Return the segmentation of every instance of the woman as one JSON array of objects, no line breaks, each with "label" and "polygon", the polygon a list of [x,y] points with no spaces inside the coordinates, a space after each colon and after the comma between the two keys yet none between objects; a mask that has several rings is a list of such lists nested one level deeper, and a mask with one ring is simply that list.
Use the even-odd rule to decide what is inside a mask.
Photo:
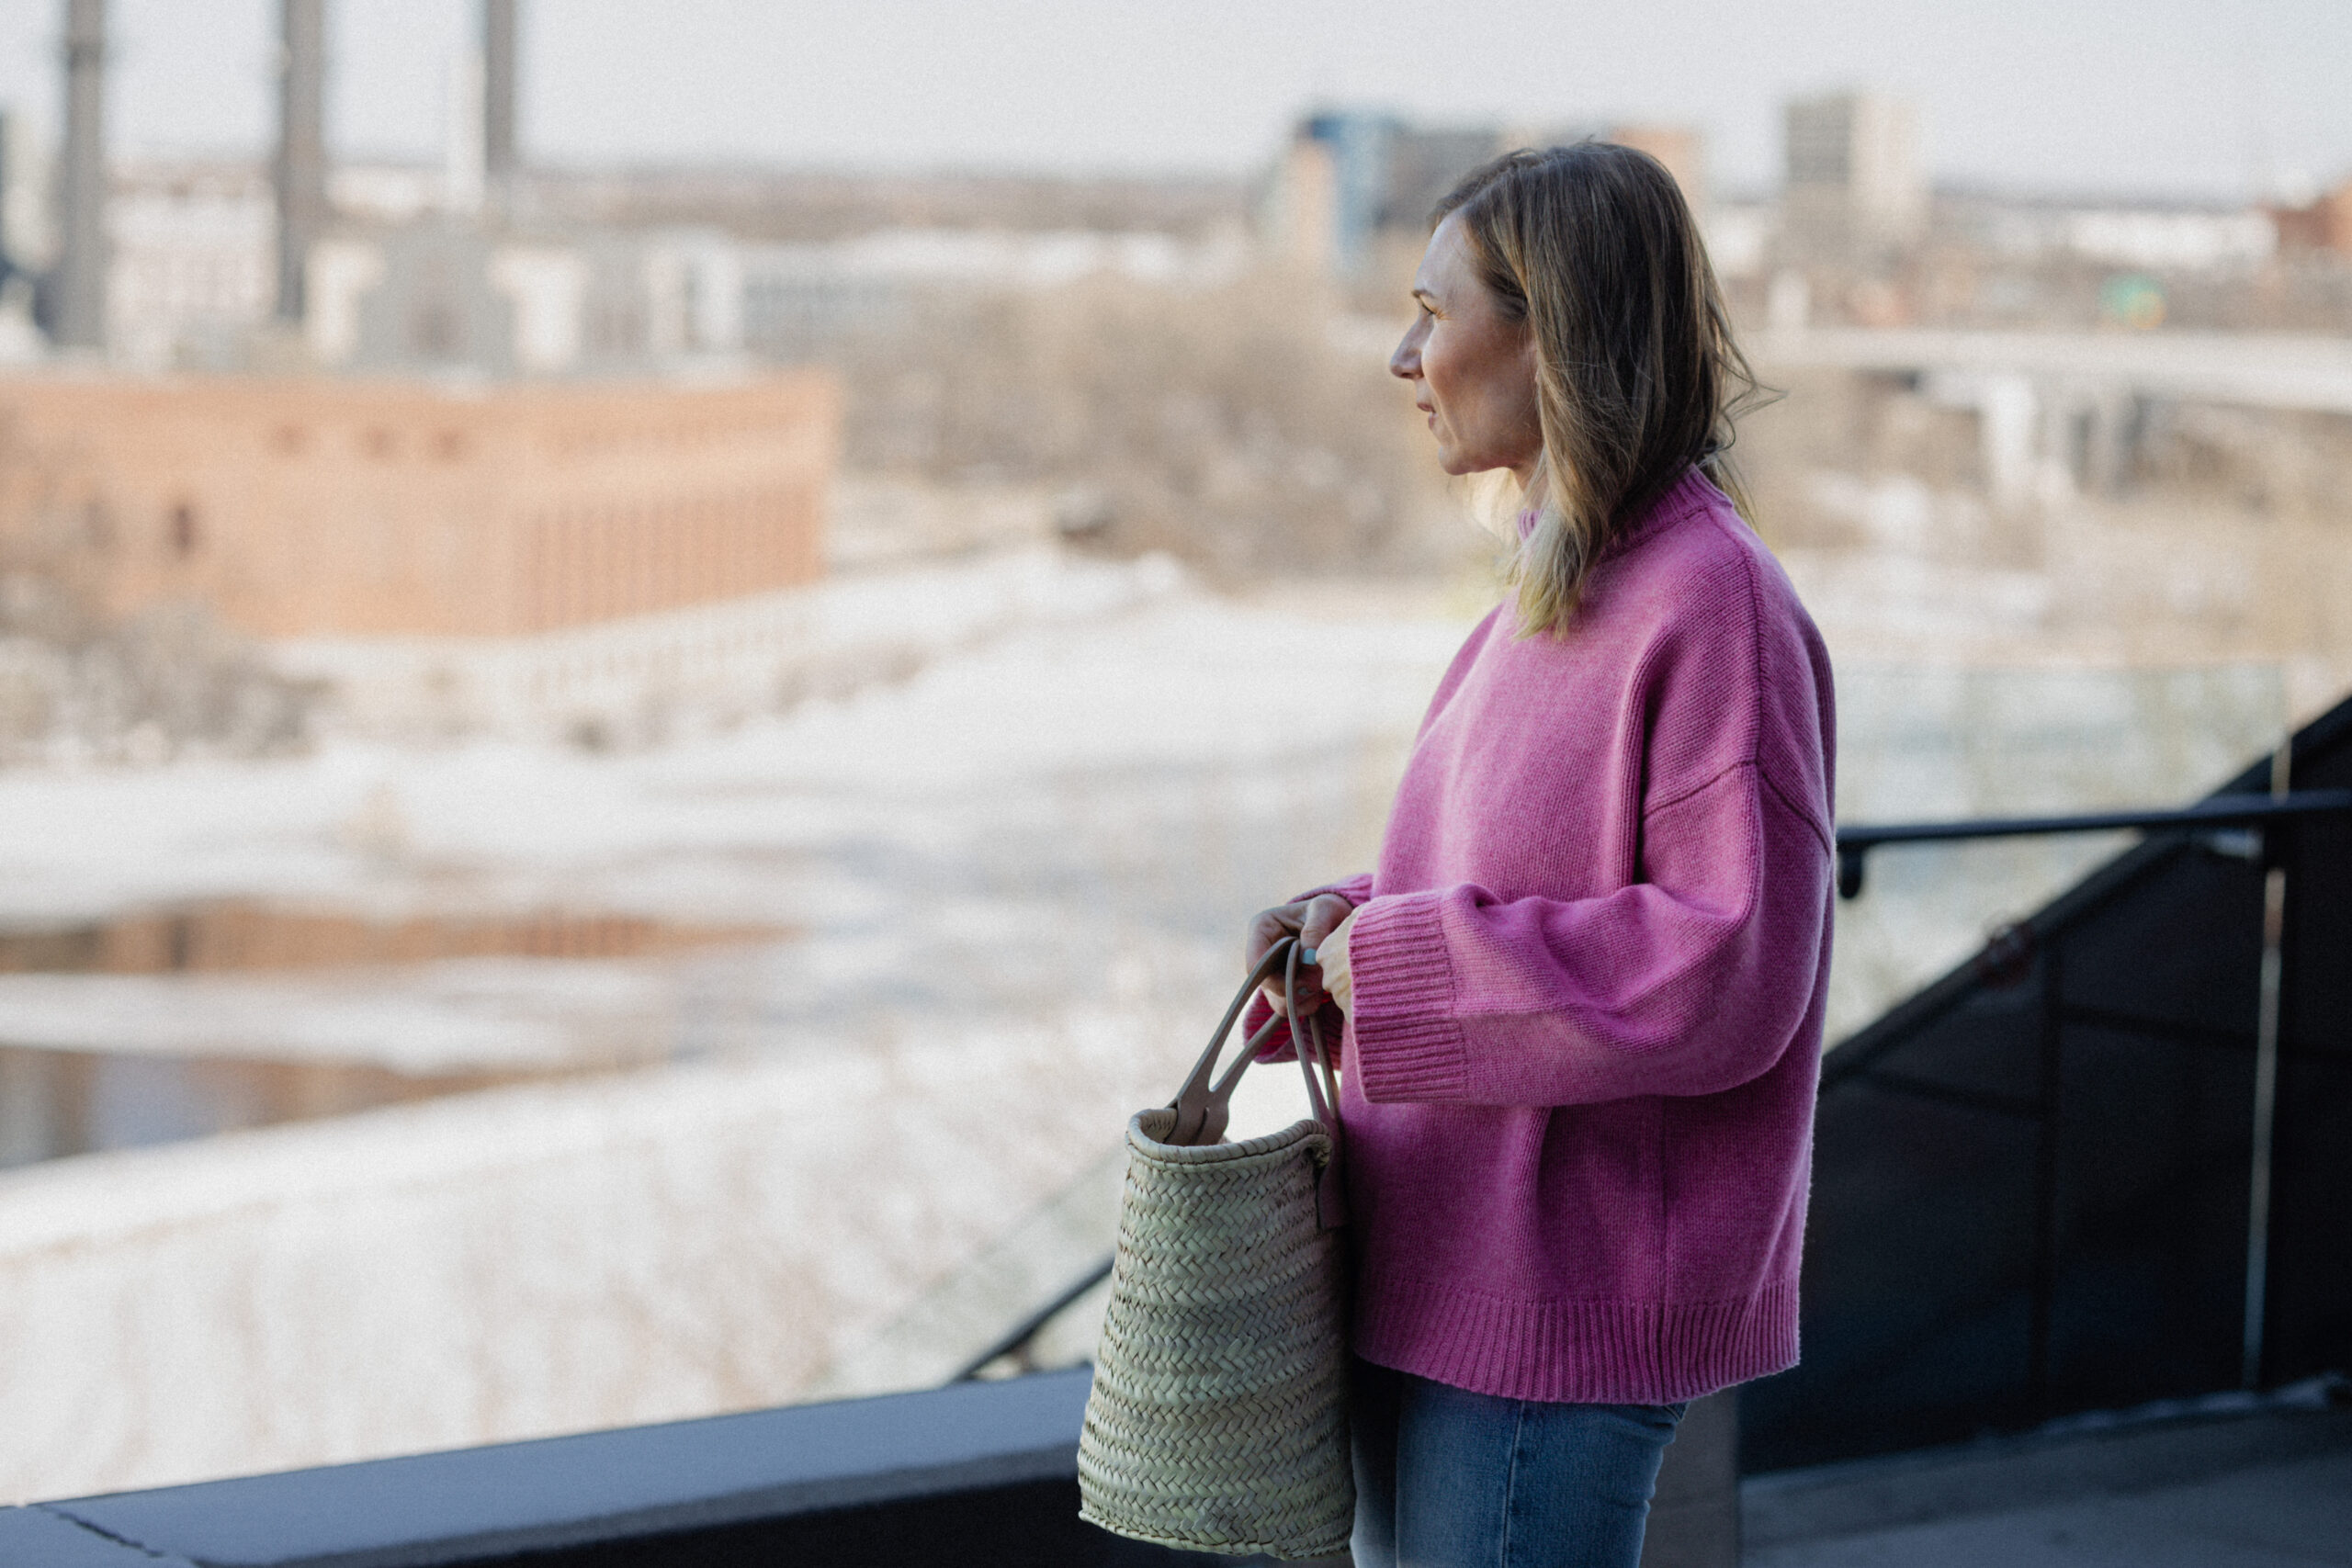
[{"label": "woman", "polygon": [[1353,1324],[1358,1564],[1635,1564],[1658,1462],[1688,1401],[1796,1361],[1798,1276],[1833,900],[1830,671],[1823,645],[1786,579],[1727,497],[1731,413],[1754,385],[1734,344],[1697,230],[1670,176],[1644,153],[1595,142],[1498,159],[1446,197],[1412,292],[1420,312],[1389,365],[1413,389],[1449,474],[1509,469],[1524,492],[1510,597],[1473,632],[1436,691],[1399,788],[1376,870],[1257,916],[1249,957],[1291,933],[1315,954],[1313,1004],[1344,1013],[1342,1100],[1357,1273]]}]

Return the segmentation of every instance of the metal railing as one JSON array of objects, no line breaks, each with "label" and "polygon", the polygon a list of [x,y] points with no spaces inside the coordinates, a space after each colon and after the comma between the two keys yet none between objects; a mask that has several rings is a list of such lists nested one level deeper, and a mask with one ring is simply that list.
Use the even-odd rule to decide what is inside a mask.
[{"label": "metal railing", "polygon": [[987,1369],[1003,1359],[1015,1359],[1017,1371],[1034,1371],[1027,1355],[1037,1337],[1053,1321],[1111,1275],[1116,1254],[1105,1253],[1092,1267],[1005,1332],[987,1348],[970,1359],[949,1381],[949,1384],[978,1381]]},{"label": "metal railing", "polygon": [[[2352,788],[2324,788],[2278,794],[2227,793],[2178,807],[2124,809],[2063,815],[1842,826],[1836,834],[1839,897],[1851,901],[1863,892],[1867,855],[1885,847],[2127,831],[2195,833],[2208,847],[2237,859],[2267,862],[2278,853],[2278,829],[2305,818],[2352,816]],[[2257,1066],[2254,1161],[2246,1271],[2245,1325],[2241,1350],[2242,1379],[2248,1387],[2258,1381],[2268,1230],[2269,1175],[2276,1095],[2279,931],[2275,919],[2266,919],[2261,998],[2256,1022]],[[1108,1254],[960,1370],[956,1381],[970,1381],[1007,1358],[1026,1371],[1028,1349],[1050,1324],[1110,1274],[1114,1258]],[[1980,977],[2022,973],[2034,960],[2030,926],[2014,923],[1996,929],[1974,966]],[[2036,1310],[2035,1359],[2045,1359],[2049,1305],[2045,1291]],[[2043,1106],[2019,1098],[2002,1108],[2038,1118]],[[2059,968],[2052,963],[2042,977],[2046,988],[2059,985]],[[2277,897],[2283,901],[2283,867],[2272,866],[2281,885]],[[1826,1074],[1825,1090],[1843,1075]],[[2232,829],[2249,830],[2235,838],[2222,837]]]},{"label": "metal railing", "polygon": [[2028,1427],[2076,1412],[2277,1383],[2346,1364],[2338,1324],[2347,1303],[2321,1217],[2352,1201],[2352,1162],[2340,1156],[2352,1095],[2341,956],[2352,913],[2352,706],[2344,704],[2211,796],[2179,807],[1849,826],[1836,834],[1839,895],[1860,896],[1870,855],[1893,848],[2133,830],[2142,840],[2029,916],[1994,929],[1979,952],[1842,1043],[1824,1061],[1806,1275],[1806,1364],[1750,1389],[1747,1468],[1770,1470]]},{"label": "metal railing", "polygon": [[[2265,865],[2263,942],[2258,978],[2248,1218],[2241,1347],[2241,1383],[2250,1390],[2258,1384],[2262,1369],[2275,1134],[2286,857],[2278,829],[2300,819],[2352,815],[2352,788],[2288,790],[2290,755],[2283,747],[2273,764],[2274,791],[2269,794],[2223,793],[2178,808],[2115,810],[2052,817],[1967,819],[1840,828],[1837,833],[1838,893],[1850,901],[1862,892],[1868,852],[1889,846],[2094,833],[2125,829],[2196,832],[2210,849]],[[1979,967],[2015,969],[2029,954],[2023,927],[2008,926],[1996,931]],[[2054,959],[2044,964],[2045,1016],[2054,1022],[2064,1015],[2057,992],[2061,972]],[[2037,1293],[2034,1336],[2037,1365],[2046,1360],[2050,1305],[2044,1291]],[[2215,838],[2219,829],[2253,829],[2236,842]],[[2040,1224],[2047,1230],[2051,1205],[2044,1197]]]},{"label": "metal railing", "polygon": [[2352,814],[2352,789],[2318,789],[2278,795],[2226,794],[2211,796],[2186,807],[2119,810],[2061,816],[1982,818],[1846,827],[1837,829],[1838,883],[1840,897],[1851,900],[1863,891],[1866,855],[1872,850],[1892,845],[1953,842],[2007,838],[2068,835],[2130,829],[2148,830],[2188,829],[2206,831],[2234,827],[2250,828],[2309,817]]}]

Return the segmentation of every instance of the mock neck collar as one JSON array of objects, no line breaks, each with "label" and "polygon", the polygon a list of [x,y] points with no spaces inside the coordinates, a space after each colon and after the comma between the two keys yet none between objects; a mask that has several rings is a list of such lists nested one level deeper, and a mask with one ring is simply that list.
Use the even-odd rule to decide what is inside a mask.
[{"label": "mock neck collar", "polygon": [[[1613,537],[1597,558],[1606,559],[1623,552],[1646,537],[1723,498],[1721,493],[1698,465],[1692,465],[1635,519]],[[1522,545],[1529,539],[1540,517],[1539,508],[1522,506],[1516,516],[1517,537]]]}]

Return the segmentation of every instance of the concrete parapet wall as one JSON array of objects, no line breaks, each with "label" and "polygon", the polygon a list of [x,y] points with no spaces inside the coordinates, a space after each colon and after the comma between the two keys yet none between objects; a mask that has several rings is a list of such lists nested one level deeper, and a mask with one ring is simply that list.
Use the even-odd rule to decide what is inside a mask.
[{"label": "concrete parapet wall", "polygon": [[1092,1010],[1040,1024],[911,1041],[815,1040],[787,1059],[683,1066],[479,1095],[146,1151],[63,1160],[0,1175],[0,1500],[19,1502],[762,1407],[803,1397],[825,1369],[1096,1160],[1132,1109],[1163,1097],[1195,1042],[1152,1019]]}]

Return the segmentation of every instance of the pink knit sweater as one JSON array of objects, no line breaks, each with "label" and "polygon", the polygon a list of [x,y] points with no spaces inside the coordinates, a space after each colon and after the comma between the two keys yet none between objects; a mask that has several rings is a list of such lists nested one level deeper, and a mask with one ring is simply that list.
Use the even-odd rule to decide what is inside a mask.
[{"label": "pink knit sweater", "polygon": [[1797,1289],[1833,905],[1831,676],[1824,646],[1784,574],[1718,490],[1693,469],[1597,565],[1569,636],[1520,637],[1508,604],[1475,629],[1437,690],[1398,791],[1375,874],[1329,888],[1355,903],[1342,1111],[1358,1274],[1352,1348],[1372,1361],[1487,1394],[1551,1401],[1661,1403],[1695,1397],[1795,1362]]}]

